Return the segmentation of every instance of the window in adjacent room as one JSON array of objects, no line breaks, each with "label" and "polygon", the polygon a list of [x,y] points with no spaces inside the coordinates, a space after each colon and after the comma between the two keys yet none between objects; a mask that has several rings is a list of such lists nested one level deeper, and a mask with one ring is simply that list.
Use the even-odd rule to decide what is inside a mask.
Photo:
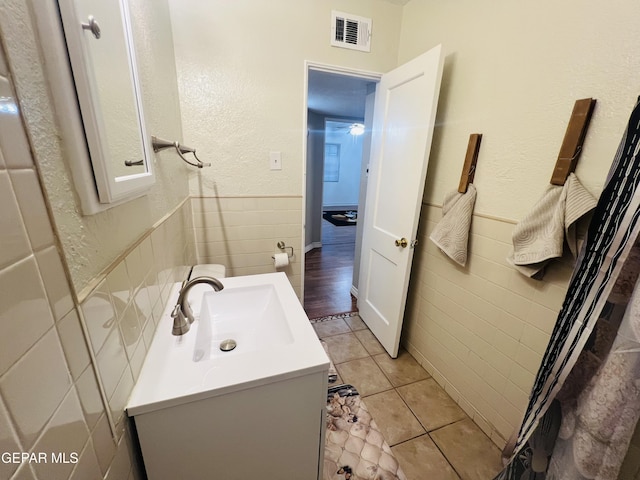
[{"label": "window in adjacent room", "polygon": [[340,158],[340,144],[326,143],[324,151],[324,182],[339,182]]}]

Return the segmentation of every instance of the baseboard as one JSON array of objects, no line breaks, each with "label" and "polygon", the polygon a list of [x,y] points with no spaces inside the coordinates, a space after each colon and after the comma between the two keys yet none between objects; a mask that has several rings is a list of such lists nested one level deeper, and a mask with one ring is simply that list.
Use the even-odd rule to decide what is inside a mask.
[{"label": "baseboard", "polygon": [[316,248],[320,248],[322,247],[322,243],[320,242],[314,242],[310,244],[305,246],[305,253],[307,253],[312,250]]},{"label": "baseboard", "polygon": [[357,299],[358,297],[358,289],[354,286],[352,284],[350,291],[351,295],[353,295],[353,297]]},{"label": "baseboard", "polygon": [[344,205],[323,205],[322,209],[324,210],[322,211],[358,211],[358,205],[346,205],[342,204]]}]

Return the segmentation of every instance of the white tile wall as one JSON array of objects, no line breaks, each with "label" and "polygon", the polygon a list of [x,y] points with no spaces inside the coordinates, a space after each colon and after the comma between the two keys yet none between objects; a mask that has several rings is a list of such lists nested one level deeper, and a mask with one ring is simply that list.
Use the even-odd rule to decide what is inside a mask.
[{"label": "white tile wall", "polygon": [[62,281],[65,277],[64,269],[61,258],[56,247],[52,245],[35,252],[36,259],[55,320],[58,321],[70,312],[74,308],[74,303],[69,285],[66,281]]},{"label": "white tile wall", "polygon": [[281,251],[277,247],[278,241],[284,241],[286,245],[293,247],[295,256],[288,267],[282,269],[287,275],[296,293],[301,296],[301,266],[300,257],[305,254],[302,250],[302,226],[300,222],[303,206],[301,197],[193,197],[191,201],[193,209],[193,217],[198,263],[218,263],[226,266],[228,276],[268,273],[276,271],[273,262],[272,255]]},{"label": "white tile wall", "polygon": [[[79,455],[79,463],[0,463],[0,479],[30,479],[71,478],[79,480],[105,478],[117,480],[142,477],[129,426],[124,420],[123,408],[141,366],[171,284],[185,276],[185,266],[195,262],[191,206],[187,200],[112,265],[104,277],[95,280],[96,289],[83,293],[80,304],[74,299],[58,247],[3,54],[0,47],[0,246],[0,327],[0,453],[22,452]],[[114,440],[92,363],[89,346],[95,353],[110,401],[109,412],[118,422],[118,438]],[[90,337],[88,346],[83,333],[82,320],[86,324]]]},{"label": "white tile wall", "polygon": [[[89,437],[89,433],[75,389],[71,388],[49,423],[45,431],[33,449],[38,452],[74,452],[81,453]],[[71,474],[74,468],[74,463],[38,463],[33,465],[36,475],[40,478],[66,478]],[[68,453],[66,458],[70,458]]]},{"label": "white tile wall", "polygon": [[85,345],[85,338],[77,311],[72,308],[67,315],[61,320],[57,324],[58,333],[72,378],[76,381],[90,365],[91,359],[87,348],[77,348]]},{"label": "white tile wall", "polygon": [[91,344],[96,355],[96,362],[119,439],[124,434],[127,420],[124,411],[124,407],[139,374],[172,284],[186,278],[188,267],[195,263],[195,250],[193,236],[192,215],[189,200],[185,202],[164,219],[147,235],[136,243],[105,271],[94,289],[86,294],[80,305]]},{"label": "white tile wall", "polygon": [[[7,410],[0,395],[0,452],[18,452],[22,450],[17,433],[15,431]],[[17,464],[0,462],[0,478],[10,478],[17,468]]]},{"label": "white tile wall", "polygon": [[54,325],[54,320],[42,282],[34,255],[30,254],[26,257],[0,271],[0,304],[4,306],[0,313],[0,320],[3,330],[2,338],[4,341],[0,350],[0,375],[4,374],[21,357]]},{"label": "white tile wall", "polygon": [[427,238],[442,215],[439,207],[423,205],[419,234],[420,246],[415,256],[406,315],[403,342],[409,350],[489,436],[501,448],[520,423],[536,373],[565,294],[572,268],[570,262],[564,259],[550,267],[543,281],[527,279],[505,261],[510,252],[513,223],[475,215],[472,224],[467,267],[461,267],[450,260]]},{"label": "white tile wall", "polygon": [[89,439],[84,448],[84,449],[80,454],[78,463],[71,476],[70,479],[75,480],[92,479],[101,478],[102,476],[94,448],[93,442]]},{"label": "white tile wall", "polygon": [[0,77],[0,97],[2,104],[0,119],[0,143],[3,148],[3,158],[7,168],[12,169],[33,169],[33,163],[26,134],[22,124],[22,119],[19,114],[17,102],[10,79],[4,77]]},{"label": "white tile wall", "polygon": [[0,265],[4,266],[10,264],[16,260],[25,257],[30,251],[26,230],[24,228],[16,198],[12,189],[8,172],[4,171],[0,173],[0,201],[3,207],[3,213],[2,224],[8,228],[2,228],[2,243],[3,247],[0,254]]},{"label": "white tile wall", "polygon": [[29,240],[33,249],[37,251],[54,243],[53,234],[46,207],[43,196],[34,193],[40,190],[39,182],[35,170],[31,169],[21,169],[17,170],[9,170],[11,181],[14,186],[14,190],[17,197],[24,222],[29,235]]}]

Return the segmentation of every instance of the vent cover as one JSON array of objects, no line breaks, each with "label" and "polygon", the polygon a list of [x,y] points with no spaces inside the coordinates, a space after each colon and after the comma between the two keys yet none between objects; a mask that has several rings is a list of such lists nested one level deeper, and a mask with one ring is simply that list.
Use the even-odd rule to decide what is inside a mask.
[{"label": "vent cover", "polygon": [[369,52],[371,39],[371,19],[358,16],[337,11],[332,11],[331,36],[331,45],[333,46],[363,51]]}]

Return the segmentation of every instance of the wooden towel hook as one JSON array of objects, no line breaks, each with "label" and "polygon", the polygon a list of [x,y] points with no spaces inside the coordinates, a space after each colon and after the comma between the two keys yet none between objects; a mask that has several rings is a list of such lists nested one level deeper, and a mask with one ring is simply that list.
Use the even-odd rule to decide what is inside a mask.
[{"label": "wooden towel hook", "polygon": [[468,188],[469,184],[473,183],[482,134],[475,133],[470,135],[469,141],[464,163],[459,185],[458,190],[459,193],[466,193]]},{"label": "wooden towel hook", "polygon": [[582,150],[582,146],[585,138],[596,100],[591,98],[585,98],[575,102],[574,106],[560,151],[554,168],[550,183],[554,185],[564,185],[569,175],[574,172],[580,155]]}]

